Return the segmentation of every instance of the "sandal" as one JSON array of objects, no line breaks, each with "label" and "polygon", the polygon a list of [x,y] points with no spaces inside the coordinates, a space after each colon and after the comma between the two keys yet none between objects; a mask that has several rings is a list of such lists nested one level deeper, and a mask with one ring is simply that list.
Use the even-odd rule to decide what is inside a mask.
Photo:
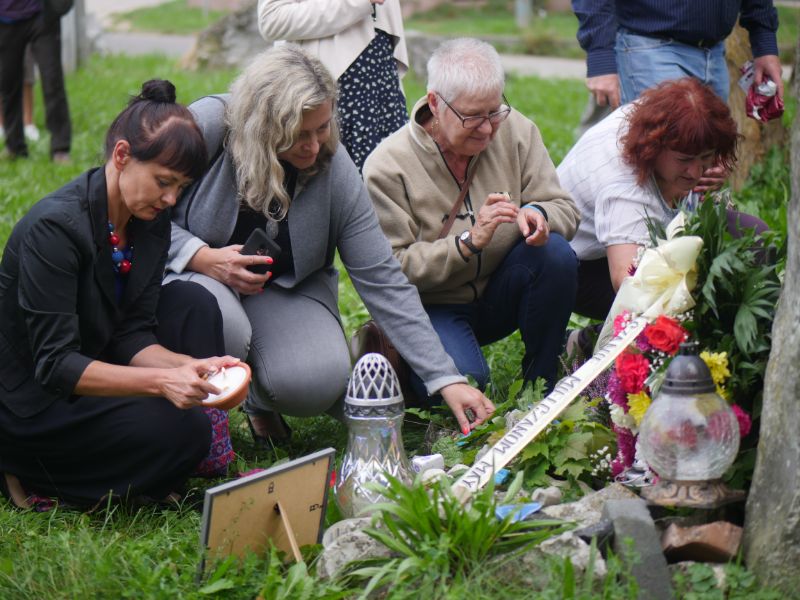
[{"label": "sandal", "polygon": [[18,478],[14,475],[0,472],[0,493],[12,503],[16,507],[22,509],[29,509],[33,506],[29,501],[27,493],[24,490]]},{"label": "sandal", "polygon": [[249,412],[245,411],[246,419],[254,441],[257,446],[268,447],[287,442],[291,439],[291,429],[284,419],[279,413],[272,411]]}]

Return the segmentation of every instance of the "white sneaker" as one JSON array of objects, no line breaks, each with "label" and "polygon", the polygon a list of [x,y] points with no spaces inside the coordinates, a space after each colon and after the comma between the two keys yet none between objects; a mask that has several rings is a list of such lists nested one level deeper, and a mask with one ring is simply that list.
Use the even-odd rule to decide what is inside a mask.
[{"label": "white sneaker", "polygon": [[38,129],[35,124],[29,124],[24,126],[24,133],[25,137],[31,141],[35,142],[40,139],[40,133]]}]

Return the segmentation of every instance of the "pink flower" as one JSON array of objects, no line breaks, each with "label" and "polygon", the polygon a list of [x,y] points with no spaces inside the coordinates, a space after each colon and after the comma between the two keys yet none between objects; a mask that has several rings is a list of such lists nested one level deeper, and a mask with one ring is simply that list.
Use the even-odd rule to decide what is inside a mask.
[{"label": "pink flower", "polygon": [[631,316],[629,311],[623,311],[614,318],[613,325],[613,333],[615,337],[620,334],[630,322]]},{"label": "pink flower", "polygon": [[619,377],[622,387],[625,392],[634,394],[639,392],[643,389],[644,383],[648,376],[650,371],[650,364],[648,359],[644,355],[625,351],[616,360],[616,372]]},{"label": "pink flower", "polygon": [[750,417],[738,404],[733,404],[731,407],[737,418],[739,426],[740,437],[745,437],[750,431],[752,426],[752,422]]},{"label": "pink flower", "polygon": [[615,404],[623,408],[626,413],[628,411],[627,394],[623,388],[620,379],[615,370],[609,374],[607,391],[610,401]]},{"label": "pink flower", "polygon": [[633,463],[635,459],[635,450],[636,438],[630,430],[612,424],[612,428],[615,433],[617,438],[618,456],[623,467],[624,468],[630,467]]}]

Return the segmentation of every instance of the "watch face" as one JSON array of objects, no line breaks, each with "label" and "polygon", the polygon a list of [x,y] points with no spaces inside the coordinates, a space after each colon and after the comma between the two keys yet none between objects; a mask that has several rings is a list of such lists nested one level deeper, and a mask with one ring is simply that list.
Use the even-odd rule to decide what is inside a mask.
[{"label": "watch face", "polygon": [[460,235],[460,239],[463,241],[466,241],[470,239],[471,236],[469,231],[465,231]]}]

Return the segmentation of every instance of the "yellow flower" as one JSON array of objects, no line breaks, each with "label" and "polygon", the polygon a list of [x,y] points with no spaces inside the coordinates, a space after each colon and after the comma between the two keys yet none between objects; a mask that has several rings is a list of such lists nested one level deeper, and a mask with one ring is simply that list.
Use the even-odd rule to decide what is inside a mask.
[{"label": "yellow flower", "polygon": [[707,351],[702,351],[699,357],[705,362],[709,369],[713,380],[719,388],[731,374],[728,368],[728,363],[727,352],[718,353],[714,353]]},{"label": "yellow flower", "polygon": [[647,393],[643,392],[640,392],[636,394],[627,394],[628,406],[628,412],[635,420],[637,426],[640,425],[643,418],[647,410],[651,403],[651,399]]}]

